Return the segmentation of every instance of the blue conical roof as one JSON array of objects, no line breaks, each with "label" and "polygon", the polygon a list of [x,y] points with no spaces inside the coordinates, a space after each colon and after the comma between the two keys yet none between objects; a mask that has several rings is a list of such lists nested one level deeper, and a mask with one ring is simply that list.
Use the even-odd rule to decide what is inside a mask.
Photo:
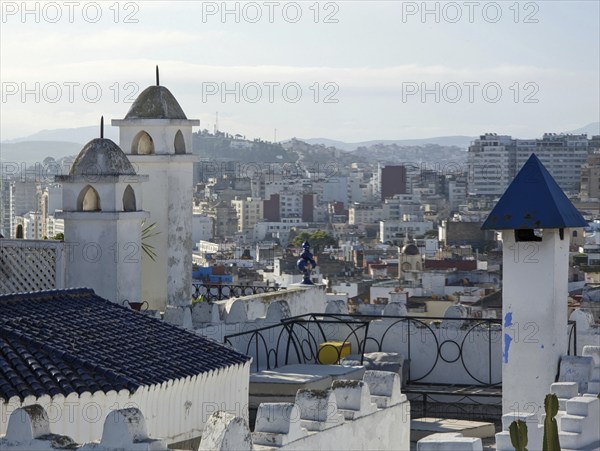
[{"label": "blue conical roof", "polygon": [[588,224],[567,197],[534,153],[532,154],[516,176],[482,225],[482,229],[508,230],[546,228],[587,227]]}]

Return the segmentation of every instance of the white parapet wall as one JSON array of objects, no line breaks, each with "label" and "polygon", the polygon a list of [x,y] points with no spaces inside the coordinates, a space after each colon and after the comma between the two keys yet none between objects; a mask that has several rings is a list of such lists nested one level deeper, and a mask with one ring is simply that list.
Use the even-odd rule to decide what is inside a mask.
[{"label": "white parapet wall", "polygon": [[[308,449],[331,450],[347,449],[366,450],[408,450],[410,446],[410,404],[400,390],[399,376],[394,373],[375,371],[366,371],[363,381],[337,381],[329,390],[299,390],[294,403],[263,403],[258,407],[255,431],[242,444],[234,438],[242,436],[248,437],[239,427],[239,420],[232,426],[233,418],[217,414],[208,422],[203,437],[211,437],[207,442],[201,441],[199,450],[227,449],[220,444],[226,441],[240,445],[237,449],[251,450],[255,449],[304,450]],[[378,394],[373,396],[370,387]],[[215,436],[220,438],[219,443],[214,440]]]},{"label": "white parapet wall", "polygon": [[311,313],[322,313],[326,311],[328,303],[340,302],[338,300],[327,300],[324,285],[313,285],[311,286],[296,286],[283,290],[246,296],[235,297],[226,300],[196,303],[190,306],[182,307],[168,307],[165,311],[164,320],[170,324],[176,325],[191,330],[220,342],[228,335],[252,330],[268,325],[279,323],[281,319]]},{"label": "white parapet wall", "polygon": [[53,451],[57,449],[69,449],[83,451],[118,451],[122,450],[135,451],[168,451],[167,443],[162,440],[150,438],[145,418],[139,410],[135,408],[122,409],[112,411],[102,423],[102,436],[99,442],[89,443],[82,446],[68,436],[56,434],[53,428],[47,411],[37,403],[26,407],[20,408],[11,414],[8,424],[8,430],[6,435],[0,438],[0,449],[8,451]]},{"label": "white parapet wall", "polygon": [[581,355],[584,347],[588,345],[596,346],[600,346],[600,325],[595,323],[593,314],[585,309],[575,309],[568,318],[576,323],[577,339],[577,355]]},{"label": "white parapet wall", "polygon": [[91,393],[85,392],[80,395],[74,393],[66,397],[62,395],[35,397],[31,396],[22,401],[15,397],[0,404],[0,435],[7,433],[9,415],[17,410],[33,405],[39,405],[46,411],[52,432],[58,434],[70,437],[77,443],[82,443],[101,440],[104,420],[112,411],[127,408],[136,408],[142,412],[151,435],[165,440],[169,444],[199,437],[208,418],[216,411],[228,411],[240,416],[247,415],[249,390],[249,363],[239,365],[200,374],[195,377],[170,381],[160,385],[144,386],[131,393],[127,390]]},{"label": "white parapet wall", "polygon": [[254,320],[266,316],[267,310],[270,303],[277,301],[285,301],[289,306],[290,312],[290,316],[296,316],[311,313],[320,313],[324,312],[327,304],[326,289],[325,285],[308,285],[294,284],[286,289],[274,292],[270,292],[230,299],[225,301],[219,301],[228,305],[236,300],[242,301],[246,306],[246,311],[248,316],[248,320]]},{"label": "white parapet wall", "polygon": [[[246,420],[247,413],[239,415],[224,411],[217,411],[196,425],[202,437],[199,450],[263,450],[270,449],[293,450],[315,449],[326,450],[350,449],[371,450],[408,450],[410,446],[410,404],[400,390],[399,376],[395,373],[366,371],[364,381],[338,381],[329,390],[299,390],[294,403],[263,403],[258,408],[255,431],[251,433]],[[71,436],[59,433],[50,419],[47,411],[38,404],[17,408],[10,416],[7,434],[0,438],[0,449],[10,451],[32,450],[51,451],[58,446],[81,451],[166,451],[168,441],[160,438],[160,425],[150,420],[150,414],[144,415],[141,409],[130,408],[111,411],[104,421],[99,421],[100,436],[92,442],[74,440]]]}]

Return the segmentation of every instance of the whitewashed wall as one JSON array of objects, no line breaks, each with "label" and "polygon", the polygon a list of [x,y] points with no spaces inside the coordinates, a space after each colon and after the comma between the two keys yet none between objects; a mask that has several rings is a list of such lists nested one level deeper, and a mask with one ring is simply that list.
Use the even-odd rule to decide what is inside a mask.
[{"label": "whitewashed wall", "polygon": [[269,305],[274,302],[279,301],[285,301],[289,306],[291,316],[303,315],[303,314],[324,312],[326,307],[326,287],[323,285],[315,285],[309,286],[295,285],[284,290],[234,298],[224,301],[219,301],[228,307],[238,300],[245,304],[248,320],[254,320],[266,316]]},{"label": "whitewashed wall", "polygon": [[63,395],[35,397],[28,397],[22,402],[16,397],[0,405],[0,435],[5,435],[10,413],[20,407],[36,404],[40,405],[47,411],[53,433],[69,436],[79,443],[101,440],[104,419],[113,410],[135,407],[139,409],[145,417],[148,428],[152,437],[165,439],[168,444],[200,436],[205,423],[212,413],[222,409],[247,418],[247,407],[249,380],[249,363],[201,374],[197,376],[146,387],[141,387],[132,394],[127,390],[104,392]]}]

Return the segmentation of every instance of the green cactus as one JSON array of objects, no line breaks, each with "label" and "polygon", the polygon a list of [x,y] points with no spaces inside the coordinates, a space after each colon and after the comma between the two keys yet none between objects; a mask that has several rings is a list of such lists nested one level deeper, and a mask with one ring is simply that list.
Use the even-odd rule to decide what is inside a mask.
[{"label": "green cactus", "polygon": [[510,436],[512,444],[516,451],[527,451],[527,448],[526,448],[528,440],[527,433],[527,426],[525,422],[521,420],[515,420],[510,424],[509,429]]},{"label": "green cactus", "polygon": [[543,451],[560,451],[558,425],[555,416],[557,415],[559,408],[559,404],[557,396],[553,394],[546,395],[544,403],[546,415],[544,421],[543,447]]}]

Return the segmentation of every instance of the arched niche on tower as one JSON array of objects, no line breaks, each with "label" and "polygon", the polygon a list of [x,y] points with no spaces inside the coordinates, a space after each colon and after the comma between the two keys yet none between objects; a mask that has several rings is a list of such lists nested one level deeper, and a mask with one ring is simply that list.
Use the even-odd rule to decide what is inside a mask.
[{"label": "arched niche on tower", "polygon": [[123,211],[128,212],[137,211],[136,204],[136,200],[135,193],[131,185],[127,185],[124,191],[123,198]]},{"label": "arched niche on tower", "polygon": [[144,131],[140,131],[134,138],[132,142],[131,150],[131,154],[138,155],[150,155],[155,154],[155,150],[154,143],[152,137],[148,133]]},{"label": "arched niche on tower", "polygon": [[18,239],[23,239],[24,237],[24,229],[22,224],[18,224],[16,227],[16,231],[15,238]]},{"label": "arched niche on tower", "polygon": [[83,188],[78,197],[77,202],[77,211],[101,211],[100,197],[97,191],[91,186],[87,184],[87,186]]},{"label": "arched niche on tower", "polygon": [[174,142],[174,146],[175,154],[184,154],[186,153],[186,149],[184,137],[181,131],[182,130],[178,130],[175,136]]}]

